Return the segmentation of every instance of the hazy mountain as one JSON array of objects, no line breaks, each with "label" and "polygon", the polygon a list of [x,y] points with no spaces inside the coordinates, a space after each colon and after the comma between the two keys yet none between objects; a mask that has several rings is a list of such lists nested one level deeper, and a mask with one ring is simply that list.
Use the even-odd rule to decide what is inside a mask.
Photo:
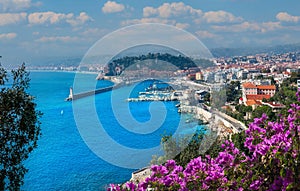
[{"label": "hazy mountain", "polygon": [[232,48],[217,48],[211,49],[211,53],[212,53],[214,57],[226,57],[239,56],[243,56],[259,54],[263,53],[270,54],[280,54],[290,52],[299,52],[300,50],[300,43],[295,43],[297,44],[292,44],[280,45],[268,47],[255,47],[249,48],[251,47]]}]

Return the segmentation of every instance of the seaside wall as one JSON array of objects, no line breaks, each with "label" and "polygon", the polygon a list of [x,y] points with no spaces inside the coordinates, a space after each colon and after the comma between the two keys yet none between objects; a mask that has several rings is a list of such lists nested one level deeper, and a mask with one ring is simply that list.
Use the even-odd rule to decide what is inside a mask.
[{"label": "seaside wall", "polygon": [[226,125],[226,127],[231,129],[233,133],[237,133],[239,132],[237,128],[230,122],[225,119],[219,115],[215,115],[215,120],[216,124],[219,124],[220,121],[225,127]]},{"label": "seaside wall", "polygon": [[197,108],[197,115],[203,119],[203,117],[205,121],[209,122],[210,118],[212,117],[212,113],[211,113],[208,111],[202,108],[198,107]]},{"label": "seaside wall", "polygon": [[186,105],[179,107],[179,111],[185,113],[192,113],[196,115],[195,117],[204,121],[205,122],[209,122],[212,120],[214,120],[216,124],[222,123],[226,127],[231,129],[233,133],[237,133],[246,129],[248,128],[241,122],[221,112],[218,112],[218,111],[211,113],[213,112],[204,109],[200,107],[194,106],[184,106]]}]

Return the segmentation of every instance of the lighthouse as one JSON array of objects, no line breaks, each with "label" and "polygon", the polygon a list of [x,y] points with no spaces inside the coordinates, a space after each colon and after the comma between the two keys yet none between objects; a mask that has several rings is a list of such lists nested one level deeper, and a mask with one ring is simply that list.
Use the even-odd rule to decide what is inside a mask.
[{"label": "lighthouse", "polygon": [[72,87],[70,87],[69,94],[69,96],[64,100],[68,101],[72,101],[73,99],[73,91]]}]

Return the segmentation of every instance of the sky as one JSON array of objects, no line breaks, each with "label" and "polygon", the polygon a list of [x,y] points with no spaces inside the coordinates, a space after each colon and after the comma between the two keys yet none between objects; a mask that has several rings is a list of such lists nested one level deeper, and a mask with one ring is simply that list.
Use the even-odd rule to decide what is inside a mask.
[{"label": "sky", "polygon": [[[81,57],[100,39],[116,30],[136,24],[151,23],[157,23],[169,25],[182,29],[198,38],[208,48],[228,47],[230,48],[267,46],[287,44],[300,42],[300,1],[296,0],[195,0],[180,1],[140,0],[61,0],[57,1],[51,0],[0,0],[0,47],[1,63],[18,64],[25,62],[41,61],[46,58],[63,57]],[[119,43],[113,42],[110,46],[114,46]]]}]

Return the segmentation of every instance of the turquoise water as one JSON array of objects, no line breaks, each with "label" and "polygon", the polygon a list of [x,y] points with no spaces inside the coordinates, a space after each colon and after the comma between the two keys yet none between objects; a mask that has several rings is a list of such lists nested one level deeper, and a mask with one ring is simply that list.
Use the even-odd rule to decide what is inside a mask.
[{"label": "turquoise water", "polygon": [[[73,86],[75,73],[51,72],[31,72],[31,84],[30,93],[35,96],[38,109],[44,113],[41,119],[42,125],[42,136],[38,143],[38,148],[33,152],[25,163],[26,166],[29,170],[25,177],[25,183],[22,189],[26,191],[37,190],[104,190],[109,183],[120,183],[130,179],[134,169],[129,169],[116,166],[109,163],[99,157],[87,146],[79,132],[74,119],[73,109],[74,105],[70,102],[63,101],[69,95],[69,87]],[[138,102],[128,103],[126,107],[121,104],[117,110],[122,113],[127,107],[137,122],[143,123],[148,121],[152,118],[149,108],[155,113],[165,110],[166,114],[166,118],[159,129],[154,129],[151,133],[143,134],[134,133],[135,130],[140,130],[138,125],[129,130],[124,128],[124,124],[120,124],[115,115],[114,110],[111,105],[112,92],[108,92],[99,94],[94,97],[96,111],[106,133],[117,143],[126,147],[137,149],[146,149],[154,147],[159,147],[161,135],[174,133],[179,123],[180,117],[175,106],[176,102],[166,102],[162,104],[151,105],[149,102]],[[92,82],[94,82],[96,75],[86,74],[82,74],[78,85],[82,91],[95,88]],[[97,146],[105,152],[110,152],[112,156],[120,157],[118,151],[113,149],[106,145],[106,140],[99,138],[100,144]],[[134,88],[130,95],[136,96],[137,92],[148,86],[150,82],[143,82]],[[93,96],[76,101],[77,106],[84,108]],[[113,85],[110,81],[98,81],[97,88]],[[114,95],[120,95],[130,87],[126,87],[114,90]],[[89,109],[79,117],[83,119],[89,116]],[[147,157],[140,165],[147,165],[151,158]],[[96,125],[91,122],[85,122],[86,127]],[[119,103],[126,101],[120,96]],[[120,118],[125,117],[122,120],[126,122],[126,116],[120,115]],[[191,123],[186,126],[191,126],[196,125]],[[130,160],[137,162],[134,157]]]}]

